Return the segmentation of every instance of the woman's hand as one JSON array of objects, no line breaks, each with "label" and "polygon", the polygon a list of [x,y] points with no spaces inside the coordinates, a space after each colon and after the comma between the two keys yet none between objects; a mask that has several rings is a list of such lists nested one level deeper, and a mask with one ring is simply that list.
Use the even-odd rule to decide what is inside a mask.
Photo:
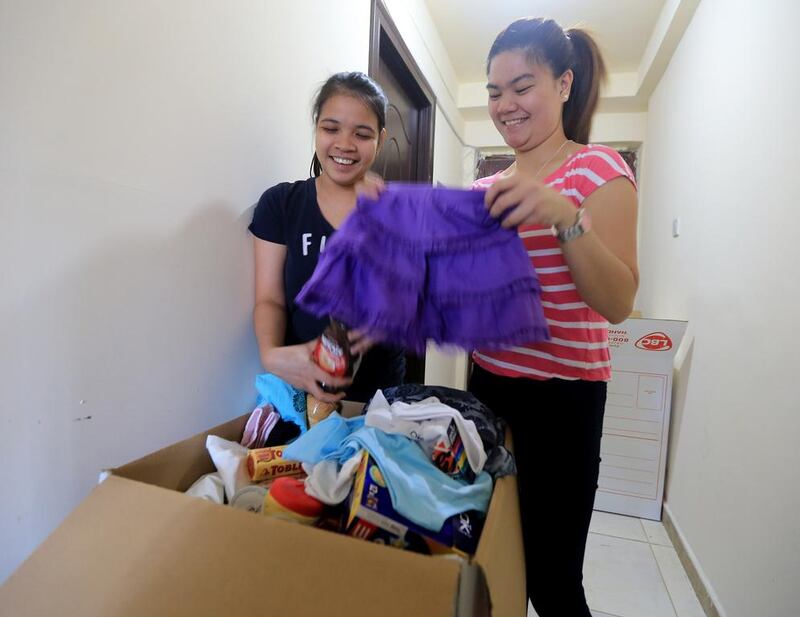
[{"label": "woman's hand", "polygon": [[546,227],[554,226],[560,230],[575,224],[576,208],[568,199],[557,192],[532,178],[515,173],[508,177],[498,180],[486,192],[485,203],[492,217],[501,218],[502,227],[509,228],[524,225],[534,225]]},{"label": "woman's hand", "polygon": [[356,329],[348,331],[348,337],[350,344],[350,351],[353,356],[360,355],[365,353],[376,344],[376,341],[367,336],[362,332]]},{"label": "woman's hand", "polygon": [[377,200],[386,187],[385,183],[382,177],[374,172],[368,171],[365,175],[362,180],[358,182],[355,186],[357,197],[363,196],[372,200]]},{"label": "woman's hand", "polygon": [[339,401],[345,396],[345,392],[328,393],[321,389],[319,382],[338,389],[347,387],[352,383],[352,379],[334,376],[326,372],[313,361],[312,353],[317,340],[313,340],[307,343],[290,346],[277,347],[267,350],[264,355],[264,366],[267,371],[274,374],[295,387],[306,392],[321,401],[332,403]]}]

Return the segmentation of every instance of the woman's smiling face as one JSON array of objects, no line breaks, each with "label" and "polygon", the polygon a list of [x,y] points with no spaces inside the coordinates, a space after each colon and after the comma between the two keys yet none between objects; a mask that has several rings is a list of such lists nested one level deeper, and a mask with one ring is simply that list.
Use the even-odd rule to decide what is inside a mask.
[{"label": "woman's smiling face", "polygon": [[571,80],[565,76],[555,77],[547,65],[531,62],[524,50],[510,50],[498,54],[491,60],[488,76],[489,113],[496,127],[508,145],[518,151],[529,150],[542,143],[555,129],[561,121],[564,96],[568,92]]},{"label": "woman's smiling face", "polygon": [[382,136],[375,113],[359,98],[343,94],[336,94],[327,99],[321,108],[315,131],[315,149],[324,173],[337,184],[348,186],[360,180],[369,169],[375,160]]}]

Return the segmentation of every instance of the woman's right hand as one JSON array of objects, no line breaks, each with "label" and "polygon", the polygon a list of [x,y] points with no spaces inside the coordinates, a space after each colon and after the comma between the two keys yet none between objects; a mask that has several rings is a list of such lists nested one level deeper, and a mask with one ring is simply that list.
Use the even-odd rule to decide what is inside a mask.
[{"label": "woman's right hand", "polygon": [[387,188],[382,177],[374,172],[368,171],[361,181],[357,182],[355,186],[357,197],[363,196],[372,200],[377,200],[382,192]]},{"label": "woman's right hand", "polygon": [[324,392],[318,383],[322,383],[337,388],[345,388],[352,383],[352,379],[334,376],[326,372],[313,361],[312,353],[317,340],[313,340],[307,343],[289,346],[277,347],[268,350],[264,355],[263,360],[264,368],[295,387],[306,392],[320,401],[334,403],[344,398],[345,392],[331,393]]}]

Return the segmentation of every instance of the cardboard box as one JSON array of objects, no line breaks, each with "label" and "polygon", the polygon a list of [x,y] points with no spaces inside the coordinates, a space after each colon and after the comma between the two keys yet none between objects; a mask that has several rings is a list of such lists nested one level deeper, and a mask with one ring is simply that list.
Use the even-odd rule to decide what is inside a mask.
[{"label": "cardboard box", "polygon": [[483,524],[483,516],[477,512],[466,512],[449,518],[439,531],[427,530],[399,514],[392,505],[389,491],[378,466],[368,453],[364,451],[347,504],[343,524],[346,534],[357,538],[426,554],[455,554],[466,558],[475,553]]},{"label": "cardboard box", "polygon": [[[523,555],[515,476],[497,481],[476,554],[469,563],[400,550],[219,505],[181,494],[201,475],[215,470],[204,446],[208,434],[238,441],[247,419],[245,415],[113,470],[0,588],[0,614],[21,617],[51,615],[90,617],[191,616],[371,616],[394,617],[427,616],[458,617],[488,615],[489,597],[492,616],[525,616],[526,606]],[[347,405],[346,415],[361,407]]]},{"label": "cardboard box", "polygon": [[678,349],[687,327],[687,322],[673,320],[630,318],[620,324],[609,327],[609,340],[613,372],[608,388],[602,439],[600,473],[594,507],[599,510],[657,520],[661,519],[670,420],[673,366]]}]

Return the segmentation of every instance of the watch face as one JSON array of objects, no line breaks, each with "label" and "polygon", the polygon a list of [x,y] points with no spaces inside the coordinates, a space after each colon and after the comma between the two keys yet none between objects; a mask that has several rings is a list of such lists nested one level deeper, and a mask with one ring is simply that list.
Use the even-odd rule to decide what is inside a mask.
[{"label": "watch face", "polygon": [[576,217],[576,222],[571,226],[558,233],[558,238],[560,242],[564,243],[581,236],[590,230],[590,219],[588,213],[581,208],[579,208]]}]

